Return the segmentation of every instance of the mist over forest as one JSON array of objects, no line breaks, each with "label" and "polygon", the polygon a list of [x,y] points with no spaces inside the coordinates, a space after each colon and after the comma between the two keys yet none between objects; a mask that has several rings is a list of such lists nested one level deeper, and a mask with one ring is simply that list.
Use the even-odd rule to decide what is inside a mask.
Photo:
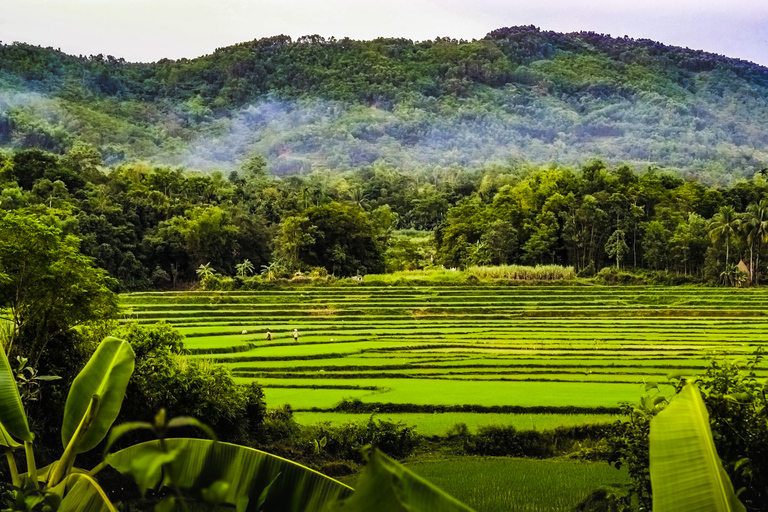
[{"label": "mist over forest", "polygon": [[586,33],[559,34],[530,27],[511,27],[491,32],[482,40],[462,41],[447,39],[420,42],[398,39],[363,41],[277,36],[219,49],[199,59],[136,64],[111,56],[70,56],[53,49],[15,43],[0,46],[0,146],[13,150],[35,148],[62,154],[79,141],[95,146],[108,165],[139,159],[204,171],[221,170],[228,173],[256,154],[264,156],[271,174],[287,175],[317,170],[345,171],[375,164],[409,172],[462,168],[472,170],[529,164],[577,167],[596,157],[611,165],[628,164],[639,172],[652,166],[712,184],[729,185],[768,166],[768,69],[751,63],[654,42]]}]

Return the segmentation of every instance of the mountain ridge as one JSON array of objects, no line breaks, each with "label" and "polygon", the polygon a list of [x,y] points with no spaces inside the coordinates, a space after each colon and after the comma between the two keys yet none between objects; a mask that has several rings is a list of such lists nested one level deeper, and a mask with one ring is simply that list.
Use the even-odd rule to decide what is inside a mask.
[{"label": "mountain ridge", "polygon": [[636,167],[658,166],[710,182],[730,183],[768,165],[768,128],[763,121],[768,115],[768,67],[712,53],[670,46],[647,39],[616,38],[592,32],[557,33],[526,26],[496,29],[480,40],[460,41],[447,38],[418,42],[403,39],[337,40],[308,35],[294,41],[284,35],[219,48],[203,57],[132,64],[110,56],[79,57],[20,43],[0,46],[0,143],[7,148],[38,147],[60,153],[79,140],[95,145],[110,163],[139,158],[203,169],[234,169],[255,152],[264,155],[271,171],[278,174],[379,165],[415,170],[450,167],[479,168],[525,161],[540,165],[576,165],[595,157]]}]

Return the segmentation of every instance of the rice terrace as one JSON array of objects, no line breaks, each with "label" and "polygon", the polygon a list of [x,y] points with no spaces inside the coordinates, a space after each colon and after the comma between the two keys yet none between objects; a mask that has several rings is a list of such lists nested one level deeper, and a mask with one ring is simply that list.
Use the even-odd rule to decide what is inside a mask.
[{"label": "rice terrace", "polygon": [[[139,293],[122,296],[129,317],[141,322],[168,321],[186,336],[185,346],[195,356],[227,364],[241,381],[258,380],[271,407],[290,404],[302,422],[345,421],[355,416],[375,413],[415,425],[422,434],[442,434],[457,421],[472,426],[509,421],[518,428],[546,429],[563,424],[609,421],[619,402],[636,402],[650,380],[664,381],[670,373],[703,373],[713,357],[746,358],[763,342],[768,324],[765,314],[768,291],[689,288],[578,286],[360,286],[301,288],[244,292],[179,292]],[[291,337],[292,329],[299,329],[298,342]],[[267,330],[273,333],[270,341],[264,339]]]}]

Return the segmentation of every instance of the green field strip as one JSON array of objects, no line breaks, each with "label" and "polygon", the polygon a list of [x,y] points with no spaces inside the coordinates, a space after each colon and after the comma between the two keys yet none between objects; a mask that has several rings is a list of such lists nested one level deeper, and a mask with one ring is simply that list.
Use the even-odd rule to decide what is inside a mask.
[{"label": "green field strip", "polygon": [[350,333],[373,332],[390,335],[402,332],[412,332],[417,329],[420,336],[433,335],[447,335],[463,333],[470,334],[487,334],[503,338],[521,336],[554,336],[559,333],[573,337],[587,339],[591,336],[598,337],[618,337],[658,335],[672,337],[689,337],[744,336],[761,337],[765,336],[764,326],[739,330],[737,326],[724,326],[669,328],[663,325],[651,324],[640,326],[618,326],[613,330],[607,327],[596,326],[592,329],[587,326],[562,325],[569,330],[564,330],[558,326],[522,326],[511,323],[491,326],[483,323],[471,324],[458,322],[454,325],[446,322],[441,325],[420,324],[412,322],[399,322],[395,325],[376,322],[364,324],[303,322],[299,324],[281,321],[270,324],[265,322],[263,329],[228,329],[222,331],[227,325],[208,324],[199,326],[191,326],[180,328],[193,336],[197,333],[214,332],[218,330],[220,334],[239,334],[245,330],[252,334],[262,331],[269,327],[278,331],[294,326],[302,328],[305,332],[342,331]]},{"label": "green field strip", "polygon": [[[514,374],[478,376],[466,375],[460,376],[435,373],[430,374],[399,372],[381,372],[377,371],[369,373],[358,372],[346,374],[342,373],[329,374],[325,373],[312,374],[308,373],[297,374],[273,373],[266,374],[262,373],[236,372],[235,375],[240,378],[249,378],[262,382],[266,379],[273,379],[277,378],[284,382],[292,382],[313,379],[320,381],[326,380],[331,376],[338,381],[354,379],[380,379],[385,377],[392,379],[406,379],[471,382],[532,382],[555,383],[597,383],[620,384],[644,384],[649,380],[657,380],[654,376],[660,379],[663,375],[640,376],[589,374],[558,376],[550,375],[546,376],[538,375]],[[321,384],[316,384],[306,387],[319,388],[331,388],[337,386],[328,386]],[[349,389],[358,389],[360,386],[350,386]],[[289,387],[303,387],[296,385],[292,385]],[[285,385],[274,387],[286,387]]]},{"label": "green field strip", "polygon": [[[720,317],[672,318],[617,318],[613,319],[581,317],[577,318],[492,318],[483,317],[472,321],[442,317],[436,320],[407,317],[378,316],[361,316],[339,319],[314,319],[306,323],[331,324],[339,327],[353,325],[382,327],[391,322],[396,325],[405,324],[415,324],[427,327],[478,325],[505,327],[509,326],[522,329],[553,329],[566,326],[575,330],[591,328],[606,330],[618,327],[626,329],[654,327],[667,328],[678,330],[703,329],[742,328],[746,330],[759,330],[768,326],[768,322],[754,320],[746,323],[741,319],[729,319]],[[199,320],[187,326],[226,325],[226,322],[207,322]]]},{"label": "green field strip", "polygon": [[[668,351],[736,351],[753,350],[759,346],[766,346],[766,341],[761,337],[757,338],[741,337],[732,339],[724,336],[703,339],[674,337],[668,338],[653,336],[637,339],[611,338],[595,338],[583,339],[563,338],[559,339],[526,337],[504,338],[497,338],[467,334],[448,336],[415,336],[411,334],[383,335],[379,332],[363,332],[325,331],[315,332],[306,330],[301,332],[298,344],[314,344],[335,341],[355,342],[369,340],[410,343],[416,346],[431,346],[448,349],[486,350],[543,351],[611,351],[642,352],[651,350]],[[270,343],[261,335],[214,335],[187,337],[185,345],[189,347],[215,347],[249,344],[259,346]],[[277,334],[273,333],[272,342],[280,342],[286,344],[295,343],[289,332],[281,332]]]},{"label": "green field strip", "polygon": [[[299,359],[303,357],[316,356],[322,356],[330,354],[353,354],[366,350],[388,348],[398,348],[401,344],[390,341],[363,341],[361,342],[331,343],[323,344],[319,343],[302,345],[303,344],[295,344],[291,346],[280,344],[254,348],[248,351],[229,355],[233,356],[244,361],[252,357],[263,358],[272,358],[276,357],[287,358],[295,358]],[[228,354],[217,354],[212,360],[222,359],[221,360],[227,359]],[[197,357],[194,354],[189,357]]]},{"label": "green field strip", "polygon": [[483,293],[465,294],[438,292],[434,293],[371,294],[322,295],[314,293],[301,296],[283,296],[271,294],[265,294],[254,296],[232,296],[221,298],[202,296],[168,298],[153,301],[131,300],[121,297],[121,304],[125,307],[138,307],[148,309],[160,309],[180,305],[191,307],[242,306],[307,304],[309,305],[378,303],[389,304],[397,303],[448,304],[457,302],[468,303],[477,302],[518,304],[523,303],[576,302],[587,303],[612,303],[623,306],[642,305],[692,304],[694,305],[724,303],[734,304],[747,300],[753,303],[768,303],[768,293],[737,295],[730,296],[719,293],[695,293],[685,294],[669,292],[663,295],[653,295],[633,293],[612,294],[598,293],[598,289],[590,293],[568,294],[557,293],[543,294],[519,293],[515,294],[501,292],[497,289]]},{"label": "green field strip", "polygon": [[464,423],[472,433],[476,433],[479,427],[494,425],[512,426],[519,430],[543,430],[566,426],[602,424],[611,423],[621,418],[619,416],[607,414],[554,414],[550,413],[536,414],[461,413],[404,413],[360,414],[329,412],[302,412],[294,412],[294,418],[298,423],[306,425],[325,423],[336,426],[354,422],[366,422],[372,417],[379,420],[403,424],[414,427],[419,434],[427,436],[445,435],[447,431],[459,423]]},{"label": "green field strip", "polygon": [[654,310],[663,311],[690,310],[733,310],[744,311],[765,309],[768,305],[768,301],[759,300],[751,301],[747,304],[740,300],[727,301],[716,299],[706,301],[698,299],[664,303],[633,303],[625,301],[607,301],[596,299],[575,301],[558,299],[529,301],[525,299],[516,301],[487,299],[476,301],[457,300],[453,301],[432,301],[423,299],[410,301],[397,300],[387,301],[363,301],[357,299],[344,302],[319,302],[303,301],[299,303],[271,303],[267,302],[243,304],[207,304],[182,307],[177,304],[160,306],[134,307],[124,310],[128,314],[143,318],[185,318],[191,315],[218,318],[228,316],[263,315],[290,311],[320,315],[356,313],[360,314],[395,313],[406,315],[451,311],[478,312],[516,312],[534,309],[552,310],[565,308],[582,310],[597,308],[615,310],[638,311]]},{"label": "green field strip", "polygon": [[[508,381],[504,382],[435,380],[425,379],[349,379],[346,383],[390,389],[375,395],[375,400],[370,399],[372,395],[356,396],[364,401],[441,405],[456,405],[471,404],[483,406],[508,405],[529,407],[538,406],[614,407],[621,402],[635,402],[644,392],[644,386],[637,384],[615,384],[571,382],[564,383]],[[270,383],[283,384],[283,380],[259,379],[259,383],[265,387],[267,402],[274,406],[289,404],[296,409],[305,409],[324,406],[314,404],[314,393],[319,392],[327,393],[334,390],[323,390],[305,389],[303,395],[295,389],[270,389]],[[337,401],[351,395],[339,391]],[[305,378],[304,383],[310,386],[318,382]],[[291,380],[291,384],[301,384],[302,379]],[[285,401],[290,393],[295,402]],[[324,398],[329,400],[329,395],[325,393]]]},{"label": "green field strip", "polygon": [[646,346],[633,346],[621,344],[612,345],[602,344],[588,346],[558,345],[539,344],[533,347],[529,344],[521,346],[497,345],[487,345],[483,346],[470,343],[449,343],[437,344],[424,342],[420,348],[417,343],[423,340],[408,338],[393,338],[392,341],[396,340],[414,347],[413,350],[438,353],[449,352],[459,352],[467,354],[475,354],[479,353],[521,355],[529,354],[554,355],[568,355],[583,352],[613,356],[629,353],[659,354],[687,353],[692,354],[716,351],[730,353],[738,353],[753,352],[754,350],[751,346],[739,343],[730,345],[700,346],[676,345],[667,346],[662,343]]},{"label": "green field strip", "polygon": [[353,343],[369,341],[377,341],[384,344],[398,343],[413,346],[413,343],[409,343],[405,340],[378,340],[374,337],[333,335],[313,336],[302,336],[298,342],[293,340],[289,333],[281,336],[275,336],[270,340],[266,340],[263,336],[243,335],[239,338],[234,336],[220,337],[207,336],[186,339],[184,344],[190,353],[224,353],[225,347],[233,347],[240,351],[239,347],[246,346],[253,350],[275,346],[285,347],[289,350],[293,347],[301,347],[305,345],[312,345],[312,346],[343,343]]},{"label": "green field strip", "polygon": [[[442,317],[438,320],[406,318],[397,318],[389,316],[379,317],[368,316],[355,318],[287,318],[274,319],[270,317],[256,318],[248,317],[245,325],[260,329],[276,323],[284,324],[295,323],[304,326],[331,326],[335,328],[386,328],[416,326],[427,328],[465,327],[469,325],[482,325],[486,328],[527,330],[527,331],[546,330],[551,331],[564,328],[577,332],[593,329],[597,332],[607,331],[613,328],[649,330],[670,328],[673,332],[736,330],[740,328],[747,332],[755,332],[764,331],[768,325],[766,322],[735,320],[704,318],[699,319],[681,318],[670,319],[666,318],[616,318],[608,320],[594,317],[568,318],[553,320],[516,318],[492,318],[485,316],[470,320]],[[235,327],[244,326],[243,322],[224,321],[206,322],[198,320],[191,323],[175,322],[180,328],[194,332],[193,328],[201,331],[205,329],[216,330],[226,326]],[[231,333],[240,332],[232,329]]]},{"label": "green field strip", "polygon": [[692,359],[682,358],[675,360],[661,359],[651,359],[646,361],[628,360],[617,363],[603,359],[586,360],[582,359],[566,359],[544,362],[540,359],[514,360],[510,359],[491,361],[485,359],[471,364],[458,364],[454,361],[434,362],[427,364],[418,364],[418,361],[397,357],[372,362],[368,359],[358,356],[308,361],[290,360],[260,362],[256,364],[240,360],[227,364],[234,370],[251,373],[276,371],[287,372],[309,372],[322,370],[327,373],[361,371],[369,372],[373,369],[425,371],[431,369],[437,372],[456,371],[479,371],[484,368],[493,371],[519,371],[523,372],[544,371],[558,372],[562,371],[643,373],[648,372],[660,373],[681,370],[704,371],[711,366],[709,358]]},{"label": "green field strip", "polygon": [[342,390],[359,390],[378,391],[382,391],[382,389],[374,386],[348,385],[340,384],[334,384],[323,383],[311,386],[286,384],[272,384],[270,389],[319,389]]},{"label": "green field strip", "polygon": [[256,363],[247,361],[235,361],[225,363],[227,367],[235,371],[244,371],[253,372],[254,370],[259,372],[266,371],[282,371],[283,368],[295,368],[297,363],[301,363],[302,371],[317,371],[326,367],[333,368],[340,368],[346,365],[354,367],[359,367],[368,365],[371,368],[377,368],[379,364],[377,361],[370,362],[356,354],[343,357],[328,357],[319,359],[298,361],[294,359],[276,360],[265,361]]},{"label": "green field strip", "polygon": [[560,304],[536,303],[514,305],[488,305],[487,303],[446,305],[418,306],[408,307],[402,304],[387,306],[378,304],[375,306],[348,308],[335,307],[317,308],[298,305],[271,307],[264,305],[246,310],[232,310],[200,311],[190,308],[182,310],[162,311],[130,310],[125,314],[141,320],[154,319],[171,319],[175,320],[191,318],[223,319],[227,318],[270,315],[276,317],[291,315],[299,317],[323,317],[395,315],[406,316],[428,316],[449,315],[454,316],[481,315],[498,315],[539,316],[556,313],[583,316],[590,313],[594,316],[603,317],[607,314],[623,317],[634,315],[643,317],[654,316],[703,316],[724,317],[765,316],[766,304],[731,305],[720,302],[708,306],[696,305],[687,306],[679,305],[672,306],[660,305],[634,305],[630,307],[603,303],[575,304],[568,302]]},{"label": "green field strip", "polygon": [[490,285],[473,286],[469,285],[454,286],[427,285],[409,286],[383,286],[317,287],[303,287],[249,291],[244,290],[223,292],[211,291],[177,292],[137,292],[121,294],[121,299],[126,302],[149,303],[171,299],[182,301],[213,300],[240,300],[244,298],[253,300],[265,297],[342,297],[346,296],[375,297],[387,296],[402,297],[411,297],[415,295],[434,295],[443,294],[460,296],[486,295],[490,289],[496,295],[536,295],[547,296],[558,295],[581,296],[585,295],[594,296],[597,291],[602,296],[639,296],[641,291],[643,297],[661,299],[671,296],[737,296],[743,298],[747,296],[768,296],[768,292],[762,288],[739,289],[696,287],[678,287],[637,285],[613,286],[587,285],[583,286],[529,285],[518,285],[510,287]]},{"label": "green field strip", "polygon": [[[376,392],[368,390],[345,390],[323,389],[291,388],[269,388],[271,389],[264,389],[265,402],[271,407],[277,407],[290,404],[293,407],[299,407],[295,404],[301,404],[305,407],[333,408],[342,398],[362,398]],[[250,382],[248,379],[235,378],[236,383],[244,384]]]}]

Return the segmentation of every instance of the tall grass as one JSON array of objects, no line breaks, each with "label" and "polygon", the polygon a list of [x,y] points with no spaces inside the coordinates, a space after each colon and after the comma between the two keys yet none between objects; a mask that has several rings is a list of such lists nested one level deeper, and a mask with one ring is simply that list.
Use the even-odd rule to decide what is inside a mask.
[{"label": "tall grass", "polygon": [[571,280],[576,277],[576,272],[572,266],[566,267],[555,265],[538,265],[534,267],[517,265],[501,265],[499,266],[474,266],[467,269],[465,273],[472,275],[481,280],[488,279],[522,280],[525,281],[544,281]]}]

